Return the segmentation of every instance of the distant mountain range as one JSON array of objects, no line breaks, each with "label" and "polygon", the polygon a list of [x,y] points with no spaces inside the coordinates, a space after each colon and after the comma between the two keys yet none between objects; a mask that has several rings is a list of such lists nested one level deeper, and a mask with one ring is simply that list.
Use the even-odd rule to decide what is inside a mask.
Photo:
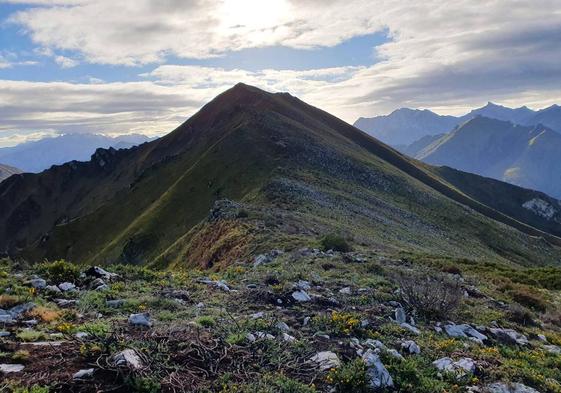
[{"label": "distant mountain range", "polygon": [[561,197],[561,135],[549,128],[541,125],[535,126],[516,125],[510,122],[482,117],[477,117],[468,121],[450,133],[433,140],[427,137],[410,146],[408,153],[416,158],[433,165],[446,165],[460,170],[498,179],[521,186],[542,191],[557,198]]},{"label": "distant mountain range", "polygon": [[429,110],[423,110],[404,108],[396,110],[388,115],[369,118],[359,118],[354,125],[360,129],[379,139],[383,142],[399,148],[404,148],[423,137],[449,132],[455,127],[478,116],[482,116],[495,119],[507,121],[523,125],[543,125],[561,133],[561,107],[554,105],[538,111],[534,111],[526,107],[510,108],[489,102],[488,104],[480,108],[473,110],[467,114],[459,117],[439,115]]},{"label": "distant mountain range", "polygon": [[17,168],[1,164],[0,165],[0,182],[14,174],[21,173],[22,171]]},{"label": "distant mountain range", "polygon": [[165,267],[190,267],[218,268],[270,249],[294,249],[316,243],[324,234],[337,233],[363,248],[397,251],[406,250],[468,258],[540,263],[559,262],[561,254],[561,202],[542,193],[452,169],[434,167],[409,158],[341,120],[286,93],[273,94],[239,83],[214,99],[178,128],[160,139],[125,150],[97,149],[88,162],[73,161],[38,174],[30,173],[10,177],[0,184],[0,251],[32,261],[63,258],[86,264],[118,262]]},{"label": "distant mountain range", "polygon": [[38,141],[24,143],[13,147],[0,148],[0,163],[18,168],[25,172],[40,172],[51,167],[53,165],[59,165],[73,160],[80,161],[88,161],[97,148],[107,148],[112,147],[116,149],[128,148],[152,140],[144,135],[136,134],[132,134],[120,136],[113,138],[101,135],[87,134],[68,134],[56,137],[42,139]]}]

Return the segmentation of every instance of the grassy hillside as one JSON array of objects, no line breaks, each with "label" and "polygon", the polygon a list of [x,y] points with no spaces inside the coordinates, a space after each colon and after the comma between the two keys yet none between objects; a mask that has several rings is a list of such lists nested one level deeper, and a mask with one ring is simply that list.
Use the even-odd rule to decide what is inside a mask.
[{"label": "grassy hillside", "polygon": [[[523,263],[557,263],[561,254],[557,247],[560,224],[535,220],[522,208],[514,209],[510,194],[502,196],[504,202],[491,204],[451,184],[436,171],[404,156],[342,121],[287,94],[272,94],[244,85],[237,85],[214,100],[167,137],[126,151],[99,150],[89,163],[72,163],[35,175],[26,175],[0,186],[0,200],[7,208],[0,213],[0,221],[6,228],[0,239],[0,247],[31,260],[65,257],[79,262],[153,264],[158,266],[197,265],[204,267],[223,266],[257,251],[277,247],[296,247],[333,232],[342,234],[358,247],[465,255],[477,258],[488,256]],[[209,213],[215,204],[224,200],[236,201],[216,213],[227,216],[227,222],[213,220]],[[485,181],[473,186],[489,189]]]}]

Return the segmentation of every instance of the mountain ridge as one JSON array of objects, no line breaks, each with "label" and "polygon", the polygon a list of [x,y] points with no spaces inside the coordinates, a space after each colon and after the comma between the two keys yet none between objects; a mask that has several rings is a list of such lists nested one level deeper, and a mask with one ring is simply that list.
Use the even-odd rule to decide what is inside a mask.
[{"label": "mountain ridge", "polygon": [[[346,123],[285,93],[271,94],[243,84],[239,84],[215,98],[174,131],[162,138],[127,150],[98,149],[89,163],[72,162],[37,174],[25,174],[0,185],[0,202],[7,207],[0,215],[0,222],[7,230],[0,235],[0,247],[10,254],[35,259],[63,257],[85,262],[155,263],[164,266],[172,264],[194,264],[206,267],[219,266],[254,251],[288,241],[295,246],[310,238],[334,231],[352,234],[356,242],[384,247],[404,247],[412,249],[439,249],[456,253],[467,252],[486,256],[497,252],[497,241],[503,258],[525,258],[530,255],[537,261],[552,261],[560,243],[561,225],[536,214],[529,218],[527,209],[510,207],[510,217],[504,213],[506,204],[484,205],[469,195],[465,184],[453,185],[432,168],[410,159]],[[227,219],[215,221],[209,218],[209,211],[224,199],[231,201],[223,214]],[[527,201],[540,197],[541,193],[515,188],[513,192]],[[451,217],[457,217],[469,224],[459,226]],[[484,239],[476,228],[488,228]],[[548,251],[539,243],[545,240],[552,248]],[[532,249],[521,244],[534,244]]]}]

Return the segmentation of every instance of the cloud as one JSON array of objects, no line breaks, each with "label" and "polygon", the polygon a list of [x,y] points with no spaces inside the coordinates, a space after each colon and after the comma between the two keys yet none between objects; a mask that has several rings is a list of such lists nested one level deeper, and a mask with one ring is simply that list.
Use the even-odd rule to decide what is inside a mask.
[{"label": "cloud", "polygon": [[[430,108],[445,113],[460,113],[491,100],[514,106],[544,107],[558,101],[561,94],[561,9],[556,0],[536,0],[532,2],[497,0],[482,3],[468,0],[410,2],[373,0],[221,0],[162,0],[88,0],[60,1],[31,1],[36,4],[12,15],[10,21],[23,28],[41,51],[49,56],[68,54],[84,62],[132,66],[153,63],[153,70],[142,74],[143,82],[82,84],[62,83],[33,83],[0,81],[0,101],[9,99],[11,107],[0,106],[0,116],[9,126],[32,128],[39,125],[66,130],[78,128],[87,132],[141,132],[160,133],[168,131],[217,93],[240,80],[273,91],[288,91],[351,122],[358,117],[385,113],[402,106]],[[331,68],[303,71],[270,69],[253,72],[245,70],[165,64],[172,57],[191,59],[227,56],[230,51],[276,45],[307,49],[333,46],[350,38],[378,31],[387,31],[390,41],[373,49],[377,62],[369,66]]]},{"label": "cloud", "polygon": [[54,57],[54,61],[63,69],[76,67],[79,63],[79,62],[73,59],[63,56],[59,55]]}]

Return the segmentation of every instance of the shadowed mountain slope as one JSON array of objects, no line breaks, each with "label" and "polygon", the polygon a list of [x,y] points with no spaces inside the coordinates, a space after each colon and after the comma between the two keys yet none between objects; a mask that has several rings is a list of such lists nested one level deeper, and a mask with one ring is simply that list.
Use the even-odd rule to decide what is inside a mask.
[{"label": "shadowed mountain slope", "polygon": [[11,166],[0,164],[0,182],[11,176],[11,175],[20,173],[23,172],[19,169]]},{"label": "shadowed mountain slope", "polygon": [[[453,182],[433,168],[406,157],[350,125],[285,93],[271,94],[250,86],[239,84],[213,100],[177,129],[163,138],[128,150],[99,149],[87,163],[70,162],[39,174],[26,174],[12,178],[0,185],[0,229],[0,249],[31,259],[64,257],[81,262],[116,262],[182,265],[218,266],[261,250],[302,246],[326,233],[337,232],[349,237],[357,247],[444,252],[454,255],[501,258],[522,263],[555,263],[561,258],[560,245],[561,224],[557,216],[544,217],[536,212],[528,219],[528,209],[516,206],[519,198],[533,200],[540,194],[514,187],[494,205],[477,200],[476,196],[489,188],[487,181]],[[453,171],[460,180],[468,175]]]}]

